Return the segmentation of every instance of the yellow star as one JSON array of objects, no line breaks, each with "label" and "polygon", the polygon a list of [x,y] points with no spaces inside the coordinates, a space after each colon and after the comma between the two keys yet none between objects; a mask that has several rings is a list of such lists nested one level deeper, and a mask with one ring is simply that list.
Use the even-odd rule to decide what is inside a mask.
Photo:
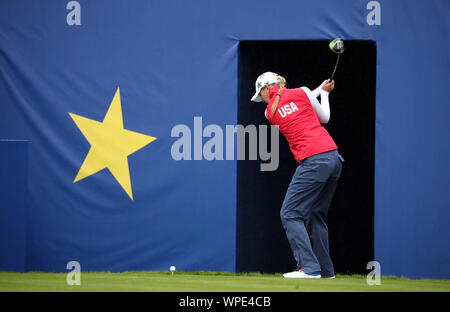
[{"label": "yellow star", "polygon": [[128,165],[128,156],[155,140],[155,137],[150,136],[127,130],[123,128],[123,122],[119,86],[110,105],[103,122],[101,122],[77,115],[69,112],[69,114],[89,143],[91,147],[73,183],[75,183],[105,168],[109,170],[131,199],[133,200],[133,196]]}]

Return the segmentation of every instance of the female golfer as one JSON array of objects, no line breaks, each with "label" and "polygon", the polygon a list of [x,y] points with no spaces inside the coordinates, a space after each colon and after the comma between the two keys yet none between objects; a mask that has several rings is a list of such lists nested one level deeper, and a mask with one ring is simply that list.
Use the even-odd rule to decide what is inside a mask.
[{"label": "female golfer", "polygon": [[[265,114],[270,123],[278,126],[280,132],[286,137],[293,155],[299,164],[288,188],[280,213],[281,220],[297,265],[297,269],[282,276],[286,278],[334,278],[334,268],[329,254],[328,231],[326,220],[329,208],[342,168],[343,158],[338,154],[336,144],[321,123],[328,123],[330,116],[328,94],[334,89],[334,82],[324,81],[321,86],[312,91],[305,87],[293,89],[286,88],[286,79],[272,72],[266,72],[258,77],[255,86],[256,92],[251,101],[268,103]],[[321,103],[316,99],[320,95]]]}]

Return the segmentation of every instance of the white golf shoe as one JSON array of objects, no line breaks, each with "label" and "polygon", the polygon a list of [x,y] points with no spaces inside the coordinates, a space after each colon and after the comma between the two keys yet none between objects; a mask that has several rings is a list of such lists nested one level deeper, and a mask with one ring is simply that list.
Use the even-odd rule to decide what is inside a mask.
[{"label": "white golf shoe", "polygon": [[285,278],[321,278],[321,274],[319,273],[314,273],[308,274],[303,271],[303,269],[299,269],[301,270],[296,270],[292,272],[286,273],[282,275]]}]

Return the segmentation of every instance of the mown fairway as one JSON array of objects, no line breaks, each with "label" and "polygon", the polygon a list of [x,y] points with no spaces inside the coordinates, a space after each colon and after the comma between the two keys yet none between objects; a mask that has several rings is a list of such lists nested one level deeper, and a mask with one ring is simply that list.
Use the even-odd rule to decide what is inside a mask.
[{"label": "mown fairway", "polygon": [[51,292],[81,291],[86,292],[137,292],[141,291],[158,292],[232,292],[236,291],[243,292],[331,292],[335,291],[346,292],[370,292],[374,291],[389,292],[412,292],[422,291],[450,292],[450,280],[435,280],[431,279],[415,280],[387,276],[381,278],[381,285],[369,286],[366,282],[366,277],[361,275],[339,275],[333,280],[322,279],[312,280],[284,279],[278,274],[260,274],[256,273],[240,274],[208,272],[176,272],[173,276],[168,272],[138,272],[113,273],[105,272],[81,272],[81,285],[68,286],[66,281],[67,273],[48,273],[38,272],[20,273],[0,272],[0,292],[32,292],[36,291]]}]

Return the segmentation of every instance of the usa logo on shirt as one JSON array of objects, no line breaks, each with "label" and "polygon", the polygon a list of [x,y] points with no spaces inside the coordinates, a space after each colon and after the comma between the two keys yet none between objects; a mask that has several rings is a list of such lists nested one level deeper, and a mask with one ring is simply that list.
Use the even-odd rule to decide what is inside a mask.
[{"label": "usa logo on shirt", "polygon": [[288,115],[289,115],[296,111],[300,111],[294,102],[290,102],[290,103],[283,106],[279,108],[278,107],[278,111],[281,117],[284,118]]}]

